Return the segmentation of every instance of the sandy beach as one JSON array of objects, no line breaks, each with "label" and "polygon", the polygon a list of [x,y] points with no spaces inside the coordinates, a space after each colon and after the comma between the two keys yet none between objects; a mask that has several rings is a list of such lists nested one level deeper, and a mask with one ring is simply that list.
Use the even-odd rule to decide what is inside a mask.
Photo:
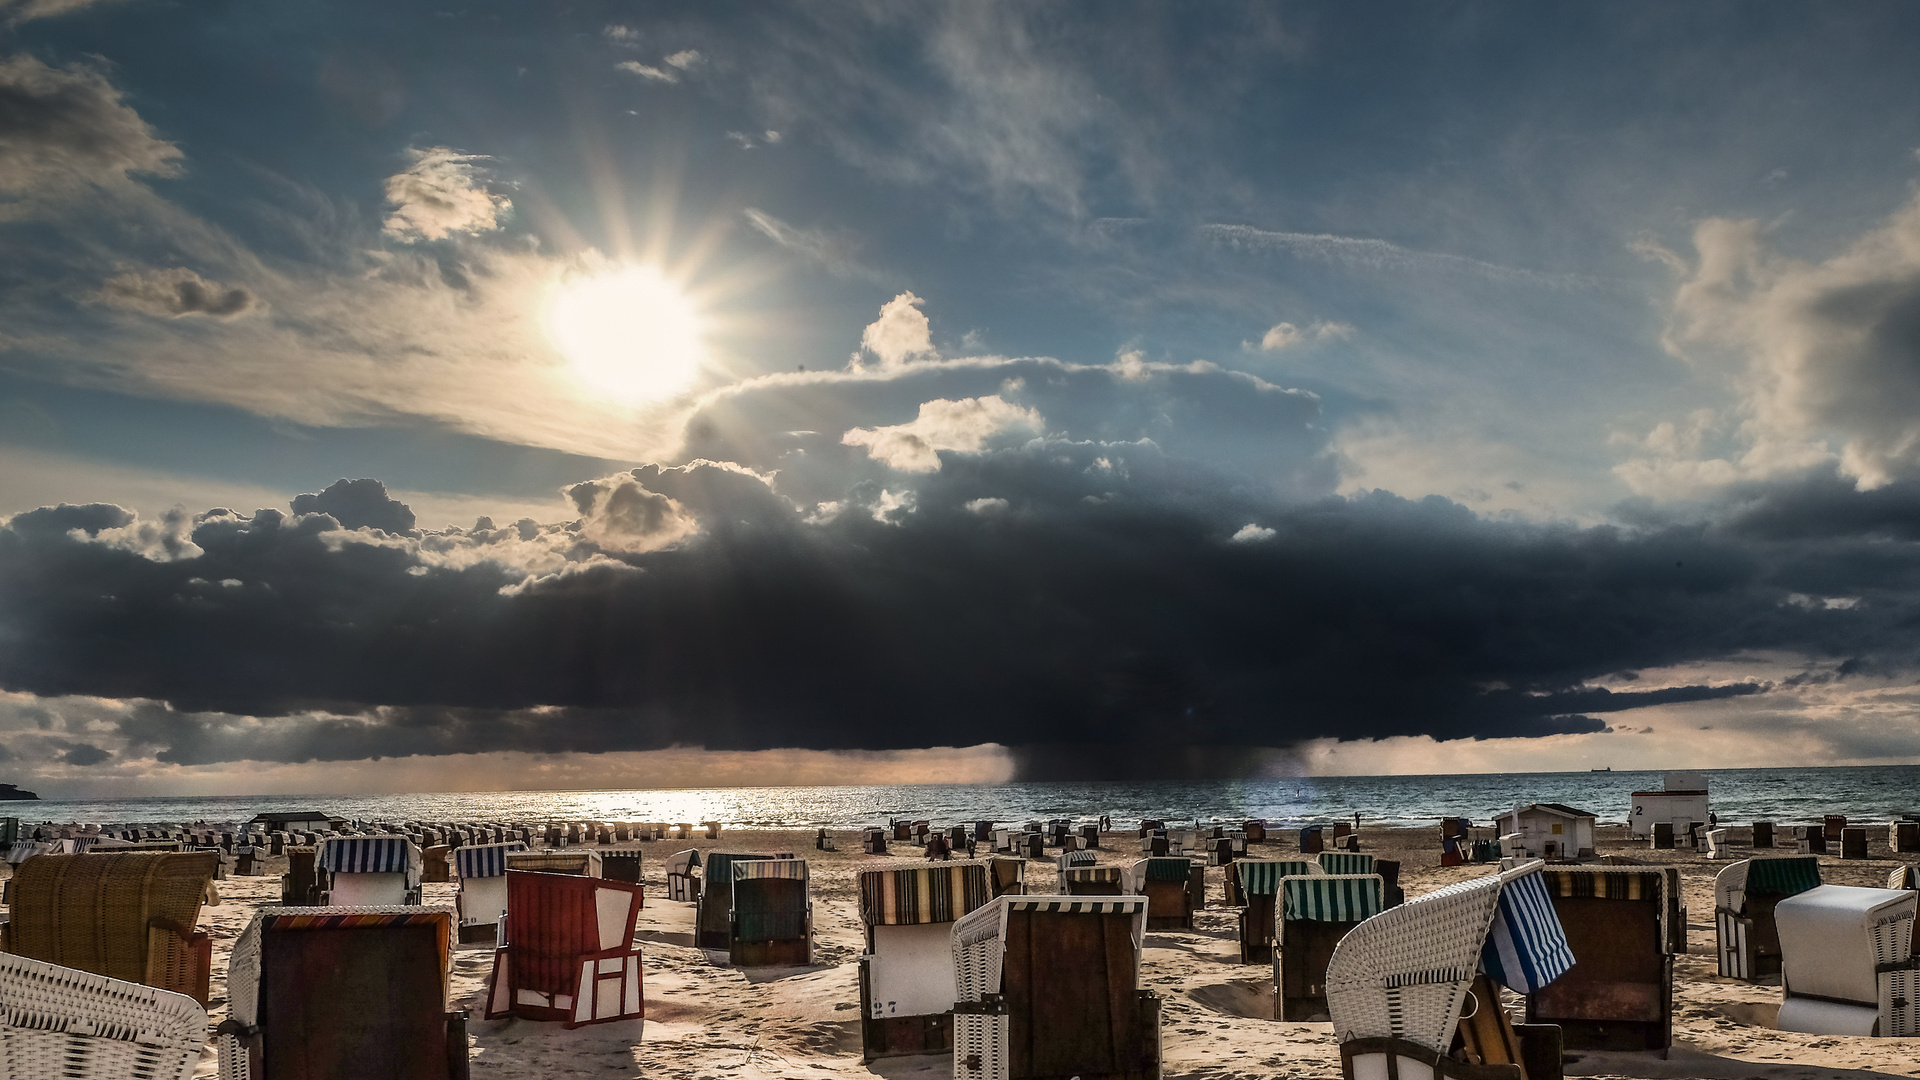
[{"label": "sandy beach", "polygon": [[[855,877],[863,869],[917,862],[909,845],[895,844],[891,856],[865,856],[854,831],[835,833],[838,852],[817,851],[812,832],[733,832],[716,841],[644,843],[647,901],[640,918],[647,1018],[565,1030],[559,1023],[482,1019],[484,986],[492,963],[491,945],[461,945],[452,971],[455,1006],[469,1009],[472,1075],[489,1080],[552,1077],[712,1080],[719,1078],[927,1078],[952,1076],[948,1056],[896,1058],[861,1064],[856,965],[863,946]],[[1721,865],[1689,850],[1655,853],[1612,827],[1600,829],[1600,852],[1681,866],[1689,919],[1689,953],[1676,959],[1674,1045],[1671,1055],[1587,1053],[1567,1062],[1568,1075],[1729,1080],[1920,1076],[1920,1040],[1827,1037],[1775,1031],[1770,1027],[1780,991],[1715,975],[1711,880]],[[1329,1024],[1273,1022],[1270,967],[1238,965],[1234,909],[1225,906],[1222,870],[1208,868],[1208,904],[1193,931],[1149,931],[1142,963],[1142,983],[1164,997],[1164,1075],[1173,1078],[1338,1077],[1339,1063]],[[706,851],[794,852],[810,862],[816,928],[813,965],[803,968],[737,969],[693,945],[693,906],[665,900],[664,859],[687,845]],[[203,909],[200,922],[215,940],[212,1021],[224,1019],[226,954],[256,908],[276,902],[284,860],[268,860],[260,877],[232,877],[218,884],[223,903]],[[1363,850],[1402,861],[1402,881],[1410,898],[1456,880],[1492,872],[1487,866],[1440,868],[1434,829],[1363,831]],[[1881,834],[1864,861],[1822,857],[1822,875],[1828,883],[1882,886],[1895,861]],[[1129,864],[1136,840],[1117,832],[1103,840],[1101,864]],[[426,884],[425,902],[451,905],[458,884]],[[1295,846],[1291,834],[1254,850],[1279,854]],[[1037,886],[1053,878],[1049,862],[1032,866]],[[215,1075],[210,1051],[199,1075]],[[1747,842],[1746,829],[1733,830],[1737,845]]]}]

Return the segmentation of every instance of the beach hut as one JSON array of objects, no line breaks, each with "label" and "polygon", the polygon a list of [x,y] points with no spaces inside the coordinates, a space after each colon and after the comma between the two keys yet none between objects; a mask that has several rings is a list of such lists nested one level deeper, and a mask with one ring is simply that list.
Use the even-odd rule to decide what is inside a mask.
[{"label": "beach hut", "polygon": [[1781,945],[1774,909],[1782,900],[1822,885],[1817,857],[1784,856],[1753,858],[1729,864],[1715,878],[1715,917],[1719,974],[1732,979],[1758,980],[1779,974],[1781,967]]},{"label": "beach hut", "polygon": [[1200,907],[1194,901],[1194,880],[1197,874],[1200,879],[1200,889],[1204,889],[1205,863],[1184,858],[1168,857],[1142,859],[1133,863],[1128,872],[1128,892],[1147,898],[1148,904],[1147,925],[1149,929],[1192,929],[1195,911]]},{"label": "beach hut", "polygon": [[697,873],[701,865],[700,852],[696,849],[688,849],[672,855],[666,862],[668,894],[668,900],[699,905],[701,897],[701,881]]},{"label": "beach hut", "polygon": [[468,1075],[465,1011],[449,1012],[449,979],[455,914],[446,907],[261,908],[234,944],[227,980],[231,1015],[216,1032],[219,1080],[247,1080],[251,1077],[376,1077],[400,1080],[451,1080]]},{"label": "beach hut", "polygon": [[792,857],[791,855],[753,854],[711,852],[705,857],[704,882],[697,902],[696,943],[699,948],[725,950],[731,946],[733,866],[736,862]]},{"label": "beach hut", "polygon": [[20,1078],[85,1077],[89,1080],[186,1080],[194,1074],[206,1041],[207,1015],[203,1005],[186,995],[16,955],[0,955],[0,1045],[5,1048],[0,1075]]},{"label": "beach hut", "polygon": [[863,871],[859,876],[860,910],[866,929],[866,949],[859,966],[863,1062],[889,1056],[945,1052],[952,1048],[952,1011],[956,996],[951,923],[990,900],[987,867],[976,862],[963,865]]},{"label": "beach hut", "polygon": [[324,812],[308,810],[267,812],[256,815],[248,824],[250,829],[289,831],[327,832],[333,829],[333,819]]},{"label": "beach hut", "polygon": [[194,928],[218,858],[216,853],[111,852],[73,855],[47,854],[25,861],[17,872],[10,917],[3,930],[5,952],[68,968],[184,994],[205,1006],[209,999],[212,946],[208,933]]},{"label": "beach hut", "polygon": [[953,1075],[956,1080],[1030,1080],[1078,1076],[1091,1080],[1157,1080],[1160,1074],[1160,998],[1138,984],[1147,902],[1145,897],[1002,896],[955,922],[951,937],[956,974]]},{"label": "beach hut", "polygon": [[810,963],[811,956],[812,908],[809,892],[808,867],[804,860],[790,859],[736,860],[732,865],[732,886],[729,948],[729,962],[738,966],[798,966]]},{"label": "beach hut", "polygon": [[1533,803],[1510,812],[1501,818],[1503,847],[1509,847],[1503,853],[1508,856],[1523,859],[1567,859],[1592,857],[1595,853],[1594,831],[1596,818],[1594,814],[1559,803]]},{"label": "beach hut", "polygon": [[317,868],[325,874],[325,899],[328,906],[368,907],[419,904],[421,897],[423,862],[420,849],[404,836],[331,836],[318,845]]},{"label": "beach hut", "polygon": [[1273,953],[1274,1019],[1298,1022],[1319,1019],[1326,1013],[1326,981],[1328,965],[1339,941],[1361,922],[1384,910],[1384,883],[1377,874],[1312,874],[1281,878],[1274,906],[1276,918]]},{"label": "beach hut", "polygon": [[1774,911],[1782,952],[1782,1002],[1777,1019],[1778,1029],[1816,1034],[1903,1037],[1920,1036],[1920,975],[1912,952],[1917,893],[1907,890],[1866,888],[1823,884],[1778,901]]},{"label": "beach hut", "polygon": [[1285,877],[1320,874],[1324,872],[1317,861],[1298,859],[1247,858],[1238,860],[1229,868],[1228,883],[1229,902],[1240,907],[1238,922],[1241,964],[1271,963],[1273,956],[1274,933],[1276,928],[1275,903],[1280,881]]},{"label": "beach hut", "polygon": [[454,852],[454,863],[461,883],[455,898],[458,940],[463,943],[496,940],[498,921],[507,910],[508,900],[505,876],[507,872],[507,855],[525,850],[522,843],[515,841],[510,843],[463,846]]},{"label": "beach hut", "polygon": [[566,1027],[644,1017],[640,948],[632,940],[642,901],[642,888],[637,884],[571,875],[513,870],[506,872],[508,909],[502,925],[505,939],[497,948],[488,991],[487,1019],[514,1017],[543,1021],[562,1021]]},{"label": "beach hut", "polygon": [[1664,773],[1664,789],[1660,791],[1638,791],[1632,793],[1628,819],[1628,835],[1638,839],[1654,838],[1656,824],[1668,824],[1675,839],[1688,838],[1693,825],[1706,825],[1710,819],[1710,796],[1707,773],[1695,771],[1675,771]]},{"label": "beach hut", "polygon": [[1527,997],[1527,1018],[1531,1023],[1559,1024],[1567,1049],[1667,1051],[1671,1044],[1674,902],[1669,893],[1674,877],[1667,868],[1598,866],[1569,867],[1549,866],[1540,875],[1578,964],[1563,977]]}]

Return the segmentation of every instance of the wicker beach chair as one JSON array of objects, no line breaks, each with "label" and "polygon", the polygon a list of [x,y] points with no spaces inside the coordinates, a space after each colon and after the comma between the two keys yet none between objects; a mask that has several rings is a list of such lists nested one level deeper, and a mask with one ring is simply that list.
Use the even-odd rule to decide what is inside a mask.
[{"label": "wicker beach chair", "polygon": [[1375,873],[1375,855],[1345,851],[1323,851],[1316,858],[1322,870],[1329,875],[1362,875]]},{"label": "wicker beach chair", "polygon": [[1028,863],[1024,858],[1004,856],[993,856],[987,862],[990,878],[989,883],[992,896],[996,898],[1003,895],[1023,895],[1026,891],[1025,874]]},{"label": "wicker beach chair", "polygon": [[8,953],[86,972],[183,994],[204,1005],[209,999],[212,942],[206,933],[194,929],[219,856],[214,853],[111,852],[73,855],[44,854],[25,861],[16,872],[10,920],[5,927],[4,948]]},{"label": "wicker beach chair", "polygon": [[667,861],[668,900],[699,905],[701,896],[701,880],[697,872],[702,864],[698,849],[688,849],[672,855]]},{"label": "wicker beach chair", "polygon": [[1920,894],[1906,890],[1861,888],[1823,884],[1779,901],[1774,910],[1782,952],[1782,1003],[1776,1022],[1778,1029],[1818,1034],[1899,1037],[1920,1036],[1920,975],[1913,952],[1915,915]]},{"label": "wicker beach chair", "polygon": [[509,843],[469,845],[455,849],[453,861],[461,884],[454,900],[458,915],[458,940],[464,943],[496,940],[498,920],[507,911],[508,901],[506,879],[508,854],[525,851],[524,845],[516,841]]},{"label": "wicker beach chair", "polygon": [[[1335,948],[1327,968],[1327,1002],[1346,1080],[1406,1080],[1449,1077],[1461,1080],[1556,1080],[1561,1075],[1559,1031],[1550,1025],[1509,1026],[1488,982],[1474,994],[1475,981],[1488,978],[1520,993],[1534,992],[1571,968],[1574,960],[1538,872],[1544,864],[1534,861],[1496,875],[1450,885],[1387,910],[1352,929]],[[1503,1037],[1475,1039],[1479,1064],[1452,1054],[1465,1033],[1461,1021],[1470,1004],[1474,1020],[1488,1022]]]},{"label": "wicker beach chair", "polygon": [[811,962],[812,915],[807,862],[796,859],[764,859],[733,862],[728,962],[740,966],[802,966]]},{"label": "wicker beach chair", "polygon": [[316,861],[318,869],[326,874],[324,893],[326,906],[367,907],[414,905],[420,903],[423,874],[423,859],[421,849],[404,836],[380,835],[376,836],[335,836],[320,842]]},{"label": "wicker beach chair", "polygon": [[1913,890],[1920,889],[1920,867],[1908,865],[1897,867],[1889,873],[1888,889],[1907,890]]},{"label": "wicker beach chair", "polygon": [[216,1037],[220,1080],[464,1080],[468,1076],[465,1013],[447,1011],[454,911],[443,907],[394,906],[366,908],[314,907],[261,909],[235,942],[229,965],[228,983],[231,1017],[220,1025]]},{"label": "wicker beach chair", "polygon": [[1272,961],[1275,928],[1275,902],[1281,880],[1286,877],[1320,874],[1324,872],[1317,861],[1299,859],[1246,858],[1235,861],[1227,874],[1229,903],[1238,907],[1239,938],[1242,964],[1266,964]]},{"label": "wicker beach chair", "polygon": [[1527,997],[1528,1022],[1560,1025],[1566,1048],[1596,1050],[1651,1050],[1665,1055],[1672,1043],[1673,920],[1676,910],[1670,890],[1676,877],[1661,867],[1550,866],[1540,873],[1573,953],[1581,961],[1566,976]]},{"label": "wicker beach chair", "polygon": [[952,1048],[952,1010],[956,996],[951,937],[952,923],[990,900],[987,867],[978,863],[960,865],[865,871],[859,875],[862,920],[866,927],[866,949],[859,966],[863,1062],[887,1056],[944,1052]]},{"label": "wicker beach chair", "polygon": [[572,875],[510,869],[506,873],[508,906],[489,984],[487,1018],[512,1016],[541,1021],[562,1021],[566,1027],[644,1017],[640,948],[632,943],[643,892],[636,884]]},{"label": "wicker beach chair", "polygon": [[1781,943],[1773,912],[1780,901],[1819,886],[1822,881],[1817,857],[1784,856],[1755,858],[1728,864],[1715,878],[1715,917],[1719,974],[1725,977],[1754,981],[1778,975],[1781,969]]},{"label": "wicker beach chair", "polygon": [[1061,895],[1086,896],[1118,896],[1126,893],[1126,869],[1118,866],[1075,866],[1058,872]]},{"label": "wicker beach chair", "polygon": [[951,939],[958,995],[954,1016],[954,1077],[958,1080],[1025,1080],[1079,1076],[1089,1080],[1156,1080],[1160,1075],[1160,997],[1139,987],[1139,968],[1148,905],[1145,897],[1002,896],[954,923]]},{"label": "wicker beach chair", "polygon": [[1377,874],[1312,874],[1280,879],[1275,907],[1273,970],[1275,993],[1275,1020],[1304,1021],[1319,1019],[1327,1010],[1325,982],[1328,963],[1338,942],[1361,922],[1384,910],[1384,883]]},{"label": "wicker beach chair", "polygon": [[1200,874],[1200,889],[1204,889],[1205,863],[1185,858],[1144,858],[1131,865],[1128,875],[1129,893],[1146,897],[1148,901],[1147,928],[1152,929],[1191,929],[1198,905],[1195,901],[1194,877]]},{"label": "wicker beach chair", "polygon": [[710,852],[705,857],[703,890],[697,899],[696,946],[705,949],[728,950],[732,939],[733,867],[737,862],[772,859],[775,855]]},{"label": "wicker beach chair", "polygon": [[1098,853],[1090,850],[1066,850],[1056,857],[1056,866],[1058,886],[1058,892],[1064,894],[1068,893],[1065,874],[1070,869],[1097,865]]},{"label": "wicker beach chair", "polygon": [[185,1080],[193,1074],[206,1041],[207,1015],[200,1003],[185,995],[16,955],[0,955],[0,1080],[37,1080],[56,1077],[85,1077],[91,1080]]}]

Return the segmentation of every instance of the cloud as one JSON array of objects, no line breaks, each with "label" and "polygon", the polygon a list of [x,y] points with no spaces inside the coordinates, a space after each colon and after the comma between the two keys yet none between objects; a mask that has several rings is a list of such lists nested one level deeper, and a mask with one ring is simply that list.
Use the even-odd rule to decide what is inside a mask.
[{"label": "cloud", "polygon": [[841,438],[844,445],[864,447],[872,458],[902,472],[930,472],[940,469],[939,451],[978,453],[992,438],[1018,430],[1037,434],[1044,429],[1045,419],[1034,409],[1013,405],[996,395],[955,401],[937,400],[922,403],[915,421],[890,427],[849,429]]},{"label": "cloud", "polygon": [[190,269],[178,267],[165,269],[131,270],[107,279],[93,298],[102,303],[164,318],[179,318],[198,315],[222,320],[236,318],[256,308],[259,300],[245,288],[227,286],[205,279]]},{"label": "cloud", "polygon": [[1318,321],[1303,329],[1289,322],[1280,322],[1266,331],[1258,345],[1262,351],[1279,351],[1302,344],[1344,339],[1352,336],[1354,328],[1347,323]]},{"label": "cloud", "polygon": [[1248,523],[1235,531],[1229,539],[1236,543],[1254,543],[1273,539],[1277,534],[1276,530],[1252,523]]},{"label": "cloud", "polygon": [[1674,294],[1666,343],[1675,354],[1711,372],[1724,374],[1740,395],[1741,422],[1731,455],[1716,459],[1681,453],[1640,459],[1645,472],[1660,466],[1693,471],[1720,461],[1703,479],[1723,482],[1786,475],[1832,461],[1864,490],[1886,485],[1920,471],[1920,195],[1825,260],[1807,261],[1774,252],[1759,222],[1709,219],[1694,229],[1695,255]]},{"label": "cloud", "polygon": [[389,497],[384,485],[376,479],[341,479],[321,492],[296,495],[290,505],[295,514],[327,514],[346,529],[372,528],[395,534],[403,534],[414,530],[416,517],[407,505]]},{"label": "cloud", "polygon": [[[53,67],[25,53],[0,58],[0,192],[37,199],[75,198],[89,185],[122,184],[133,174],[176,176],[183,154],[174,144],[157,137],[152,128],[129,106],[100,69],[86,66]],[[35,3],[18,9],[30,16],[50,13]]]},{"label": "cloud", "polygon": [[506,197],[487,192],[474,163],[488,159],[442,146],[408,150],[412,162],[407,169],[386,179],[384,192],[393,209],[383,223],[386,234],[406,242],[444,239],[456,233],[480,233],[498,229],[512,204]]},{"label": "cloud", "polygon": [[609,40],[623,44],[631,44],[637,42],[641,36],[638,31],[628,26],[617,24],[609,24],[603,28],[602,35]]},{"label": "cloud", "polygon": [[879,283],[882,279],[882,274],[863,265],[855,258],[853,244],[820,231],[795,227],[757,208],[749,207],[741,212],[755,230],[781,247],[809,261],[819,264],[837,277],[862,279]]},{"label": "cloud", "polygon": [[637,75],[650,80],[677,84],[679,76],[673,71],[641,63],[637,61],[621,61],[614,66],[618,69]]},{"label": "cloud", "polygon": [[1279,253],[1338,265],[1352,269],[1376,272],[1463,272],[1488,279],[1531,283],[1560,288],[1580,288],[1592,286],[1594,280],[1583,275],[1553,274],[1492,263],[1450,253],[1416,250],[1375,238],[1265,230],[1242,224],[1204,224],[1197,228],[1202,239],[1226,249],[1254,253]]},{"label": "cloud", "polygon": [[663,62],[671,67],[684,71],[689,71],[703,62],[704,58],[699,51],[691,49],[686,49],[671,54],[663,58]]},{"label": "cloud", "polygon": [[112,0],[0,0],[0,16],[15,24],[26,22],[35,19],[61,16],[94,5]]},{"label": "cloud", "polygon": [[920,308],[924,301],[911,292],[902,292],[883,306],[877,320],[865,328],[861,337],[861,347],[880,361],[881,367],[897,367],[915,359],[938,358],[931,341],[929,320]]}]

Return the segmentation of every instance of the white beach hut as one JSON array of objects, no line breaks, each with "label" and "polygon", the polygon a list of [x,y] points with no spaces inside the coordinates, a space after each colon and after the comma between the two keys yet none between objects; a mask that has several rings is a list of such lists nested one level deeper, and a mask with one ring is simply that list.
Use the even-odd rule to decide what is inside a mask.
[{"label": "white beach hut", "polygon": [[1594,830],[1597,815],[1564,804],[1552,803],[1534,803],[1516,809],[1500,819],[1503,838],[1515,847],[1507,854],[1522,859],[1576,858],[1590,857],[1595,854]]}]

